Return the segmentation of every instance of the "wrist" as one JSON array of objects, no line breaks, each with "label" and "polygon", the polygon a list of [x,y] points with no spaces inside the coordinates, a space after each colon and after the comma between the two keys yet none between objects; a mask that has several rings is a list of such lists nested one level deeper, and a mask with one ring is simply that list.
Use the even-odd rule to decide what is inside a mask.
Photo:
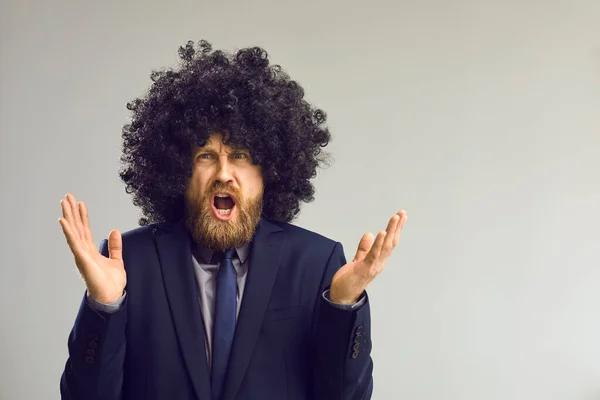
[{"label": "wrist", "polygon": [[104,305],[108,305],[112,304],[116,302],[123,296],[123,292],[117,296],[115,295],[105,296],[101,296],[93,294],[92,294],[88,289],[87,294],[90,298],[99,303]]},{"label": "wrist", "polygon": [[330,290],[329,295],[329,300],[336,304],[347,305],[355,304],[358,300],[359,296],[354,297],[342,296],[333,290]]}]

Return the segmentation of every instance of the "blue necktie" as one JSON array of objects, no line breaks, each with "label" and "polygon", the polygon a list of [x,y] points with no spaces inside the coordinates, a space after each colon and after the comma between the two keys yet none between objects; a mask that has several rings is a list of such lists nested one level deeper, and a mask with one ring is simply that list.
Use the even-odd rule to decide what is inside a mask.
[{"label": "blue necktie", "polygon": [[212,367],[212,385],[213,400],[219,400],[223,391],[226,372],[235,331],[237,303],[237,278],[232,259],[235,249],[230,249],[225,252],[218,271],[216,290],[215,313],[214,319],[213,334]]}]

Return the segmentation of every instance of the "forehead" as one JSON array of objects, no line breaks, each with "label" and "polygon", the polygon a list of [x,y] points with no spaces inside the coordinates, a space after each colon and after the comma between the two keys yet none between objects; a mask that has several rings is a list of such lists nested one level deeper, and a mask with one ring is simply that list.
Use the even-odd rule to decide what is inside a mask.
[{"label": "forehead", "polygon": [[248,150],[241,146],[237,145],[234,143],[223,144],[223,136],[220,134],[212,134],[207,140],[204,146],[198,146],[197,149],[199,151],[203,150],[220,151],[225,151],[227,152],[233,150]]}]

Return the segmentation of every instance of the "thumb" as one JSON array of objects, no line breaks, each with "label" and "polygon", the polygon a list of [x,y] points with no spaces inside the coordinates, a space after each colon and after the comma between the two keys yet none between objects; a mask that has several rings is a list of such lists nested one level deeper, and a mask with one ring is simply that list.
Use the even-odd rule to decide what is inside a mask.
[{"label": "thumb", "polygon": [[364,234],[361,239],[359,243],[357,251],[353,261],[359,261],[364,259],[371,248],[373,244],[374,239],[374,235],[369,232]]},{"label": "thumb", "polygon": [[110,259],[122,260],[122,237],[119,231],[115,229],[110,232],[108,239],[108,245],[109,255]]}]

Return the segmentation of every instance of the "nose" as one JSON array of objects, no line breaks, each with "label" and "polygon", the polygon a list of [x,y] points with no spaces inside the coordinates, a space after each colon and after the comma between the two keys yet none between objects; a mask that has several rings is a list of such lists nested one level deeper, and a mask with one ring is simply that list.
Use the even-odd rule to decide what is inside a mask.
[{"label": "nose", "polygon": [[217,167],[216,180],[222,183],[228,183],[233,181],[232,170],[231,166],[229,163],[227,156],[223,157],[220,157]]}]

